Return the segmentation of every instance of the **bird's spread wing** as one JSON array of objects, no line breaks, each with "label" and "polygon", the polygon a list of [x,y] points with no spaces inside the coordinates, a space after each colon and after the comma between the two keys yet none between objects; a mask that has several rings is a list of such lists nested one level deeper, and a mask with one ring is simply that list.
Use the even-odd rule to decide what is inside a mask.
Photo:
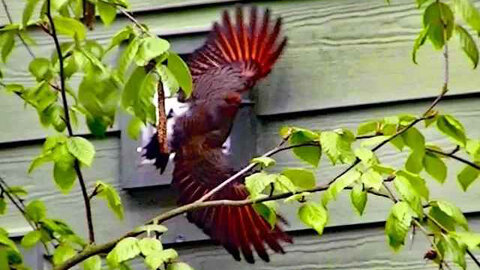
[{"label": "bird's spread wing", "polygon": [[[188,213],[187,218],[199,227],[217,243],[222,245],[236,260],[240,260],[240,252],[247,262],[254,263],[254,250],[260,258],[268,262],[269,257],[266,246],[278,253],[285,253],[280,242],[291,242],[291,238],[277,225],[272,228],[263,218],[256,213],[251,205],[244,206],[218,206],[205,208]],[[176,158],[173,183],[180,192],[179,204],[185,204],[192,203],[200,198],[223,181],[233,174],[225,155],[219,150],[206,151],[203,158],[193,159]],[[239,179],[211,197],[210,200],[242,200],[248,198],[248,193]]]},{"label": "bird's spread wing", "polygon": [[205,44],[191,55],[188,64],[194,80],[195,88],[192,98],[204,99],[224,90],[236,91],[240,92],[248,90],[260,79],[267,75],[282,52],[286,44],[286,38],[280,36],[281,26],[281,18],[272,22],[268,8],[260,17],[256,7],[251,7],[248,18],[244,14],[242,7],[237,7],[234,22],[227,10],[223,14],[221,25],[216,22]]}]

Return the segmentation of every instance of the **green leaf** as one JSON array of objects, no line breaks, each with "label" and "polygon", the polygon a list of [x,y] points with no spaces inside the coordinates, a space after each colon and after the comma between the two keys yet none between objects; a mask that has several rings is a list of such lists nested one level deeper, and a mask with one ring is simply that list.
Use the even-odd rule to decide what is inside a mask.
[{"label": "green leaf", "polygon": [[466,146],[466,150],[467,152],[472,158],[475,162],[480,161],[480,140],[467,140]]},{"label": "green leaf", "polygon": [[398,136],[390,140],[390,142],[394,147],[400,151],[403,151],[404,145],[405,147],[405,142],[402,136]]},{"label": "green leaf", "polygon": [[412,190],[416,192],[418,195],[427,200],[428,200],[429,196],[429,191],[427,187],[424,179],[419,176],[420,175],[410,173],[405,171],[399,171],[395,174],[397,174],[397,178],[404,178],[410,183],[413,188]]},{"label": "green leaf", "polygon": [[257,158],[253,158],[250,162],[251,163],[260,165],[261,168],[265,168],[269,167],[274,166],[276,162],[273,158],[267,157],[255,157]]},{"label": "green leaf", "polygon": [[159,64],[161,65],[157,65],[157,71],[161,78],[161,81],[164,89],[166,93],[170,96],[174,96],[178,91],[180,86],[176,78],[172,72],[165,65]]},{"label": "green leaf", "polygon": [[381,188],[383,184],[383,178],[381,174],[376,171],[372,169],[370,169],[363,173],[361,177],[361,181],[367,188],[371,188],[377,191],[379,191]]},{"label": "green leaf", "polygon": [[46,58],[35,58],[30,62],[29,66],[29,70],[32,75],[34,75],[37,80],[37,81],[45,78],[46,76],[50,71],[50,60]]},{"label": "green leaf", "polygon": [[185,263],[181,262],[176,262],[168,265],[166,270],[195,270],[192,267]]},{"label": "green leaf", "polygon": [[111,39],[111,42],[106,50],[107,51],[108,51],[117,46],[121,44],[123,41],[128,40],[133,33],[133,30],[132,26],[128,25],[116,33],[115,34]]},{"label": "green leaf", "polygon": [[155,270],[162,266],[163,266],[164,263],[167,263],[172,261],[178,258],[178,254],[175,250],[171,249],[165,249],[167,250],[158,251],[151,254],[145,258],[145,263],[151,270]]},{"label": "green leaf", "polygon": [[437,206],[441,211],[453,219],[457,224],[461,226],[466,230],[468,230],[468,224],[467,220],[460,209],[456,206],[449,202],[445,201],[438,200],[436,201],[431,202],[431,205]]},{"label": "green leaf", "polygon": [[101,1],[97,1],[96,6],[98,10],[98,12],[103,23],[108,26],[115,20],[116,16],[116,8],[112,5]]},{"label": "green leaf", "polygon": [[427,38],[429,31],[430,26],[429,25],[426,27],[420,32],[415,40],[412,52],[412,59],[413,63],[418,64],[416,58],[417,53],[421,46],[423,46]]},{"label": "green leaf", "polygon": [[477,180],[480,173],[480,171],[473,167],[469,165],[467,165],[458,173],[457,178],[457,180],[461,186],[464,192],[465,191],[466,191],[471,184],[476,180]]},{"label": "green leaf", "polygon": [[28,24],[32,16],[36,6],[38,4],[39,0],[27,0],[27,2],[23,10],[22,21],[22,26],[25,28]]},{"label": "green leaf", "polygon": [[147,76],[147,73],[143,67],[137,67],[130,76],[126,84],[125,85],[123,93],[121,103],[122,101],[122,107],[128,111],[134,111],[131,108],[135,103],[138,98],[138,92],[139,86],[141,86],[145,80]]},{"label": "green leaf", "polygon": [[51,156],[52,155],[48,155],[42,154],[41,155],[34,158],[31,163],[28,170],[29,175],[31,173],[37,168],[44,164],[53,160]]},{"label": "green leaf", "polygon": [[479,52],[476,44],[474,40],[468,31],[461,26],[456,24],[455,28],[455,32],[457,33],[458,38],[459,38],[462,49],[470,60],[472,61],[474,70],[477,67],[479,59]]},{"label": "green leaf", "polygon": [[414,173],[420,173],[423,169],[423,162],[425,154],[425,152],[423,151],[417,151],[413,150],[410,154],[406,162],[405,167],[407,171]]},{"label": "green leaf", "polygon": [[140,47],[141,39],[140,37],[135,37],[128,45],[123,52],[120,58],[119,63],[117,69],[119,77],[122,78],[133,60],[138,51],[139,47]]},{"label": "green leaf", "polygon": [[71,258],[76,255],[77,252],[70,246],[65,244],[60,244],[55,250],[55,251],[53,255],[53,261],[54,265],[59,265],[63,263],[67,260]]},{"label": "green leaf", "polygon": [[466,262],[465,258],[466,252],[466,246],[462,244],[462,245],[457,242],[457,240],[451,237],[444,237],[446,236],[442,237],[445,238],[448,244],[449,250],[451,252],[453,259],[453,261],[463,269],[466,269]]},{"label": "green leaf", "polygon": [[143,67],[138,67],[132,74],[126,84],[125,87],[122,98],[122,105],[129,113],[133,114],[145,123],[156,124],[156,109],[153,102],[153,98],[157,88],[158,80],[153,72],[146,73]]},{"label": "green leaf", "polygon": [[378,160],[374,153],[369,149],[361,147],[354,150],[356,156],[367,166],[369,166],[374,165],[378,163]]},{"label": "green leaf", "polygon": [[384,164],[376,164],[371,167],[371,169],[372,169],[379,173],[383,175],[392,175],[395,171],[396,170],[392,167]]},{"label": "green leaf", "polygon": [[270,225],[272,230],[276,226],[277,216],[276,212],[275,207],[272,206],[271,202],[264,202],[266,203],[261,203],[253,204],[253,207],[256,212],[262,216]]},{"label": "green leaf", "polygon": [[447,167],[443,161],[443,160],[438,157],[437,155],[430,153],[426,153],[423,160],[423,165],[427,173],[440,183],[444,183],[446,179],[447,175]]},{"label": "green leaf", "polygon": [[8,190],[10,193],[20,197],[25,196],[29,195],[28,194],[24,187],[20,186],[10,186]]},{"label": "green leaf", "polygon": [[121,198],[114,187],[108,184],[101,181],[97,181],[96,185],[97,195],[98,196],[103,199],[106,200],[108,206],[115,214],[119,219],[123,219],[124,211],[123,204],[122,206]]},{"label": "green leaf", "polygon": [[33,247],[40,241],[41,237],[42,236],[40,231],[36,231],[36,230],[28,233],[22,238],[21,243],[21,244],[23,247],[28,249]]},{"label": "green leaf", "polygon": [[[299,159],[308,163],[317,168],[321,157],[321,147],[314,145],[312,146],[295,147],[292,151],[295,156]],[[315,143],[318,138],[318,134],[309,130],[301,128],[292,128],[290,133],[289,142],[292,145],[299,145],[307,143]]]},{"label": "green leaf", "polygon": [[425,139],[423,135],[419,130],[414,127],[412,127],[406,131],[402,134],[403,139],[405,143],[412,151],[423,152],[425,151]]},{"label": "green leaf", "polygon": [[456,11],[461,14],[462,17],[468,25],[474,29],[477,33],[480,33],[480,13],[470,0],[455,0],[453,1]]},{"label": "green leaf", "polygon": [[83,264],[83,269],[86,270],[101,270],[101,259],[99,255],[95,255],[85,260]]},{"label": "green leaf", "polygon": [[73,137],[68,139],[67,144],[66,144],[69,152],[83,164],[90,167],[93,161],[95,154],[95,149],[92,143],[88,140],[84,138],[80,137]]},{"label": "green leaf", "polygon": [[66,160],[60,160],[54,163],[54,179],[55,183],[60,190],[65,194],[69,193],[69,192],[73,187],[75,183],[76,177],[77,177],[76,172],[73,166],[74,166],[73,160],[68,159]]},{"label": "green leaf", "polygon": [[175,77],[180,87],[184,93],[187,98],[191,95],[193,88],[192,77],[189,69],[185,62],[173,51],[169,51],[168,60],[167,64],[168,68]]},{"label": "green leaf", "polygon": [[316,230],[319,235],[322,235],[325,227],[328,221],[328,213],[326,209],[321,204],[313,202],[307,202],[300,207],[298,211],[298,216],[301,221],[307,226]]},{"label": "green leaf", "polygon": [[358,184],[353,187],[353,188],[350,194],[351,202],[354,207],[354,208],[359,215],[363,215],[364,211],[367,201],[367,192],[363,189],[363,185],[359,184]]},{"label": "green leaf", "polygon": [[84,25],[78,20],[71,18],[61,16],[57,16],[53,18],[53,20],[55,27],[58,32],[58,33],[63,34],[76,39],[83,40],[85,39],[86,35],[86,29]]},{"label": "green leaf", "polygon": [[398,202],[393,206],[389,215],[386,221],[385,231],[389,245],[394,251],[398,251],[405,243],[405,239],[409,230],[411,223],[412,219],[412,215],[408,205],[406,202]]},{"label": "green leaf", "polygon": [[138,66],[145,66],[148,62],[157,57],[165,53],[169,50],[170,46],[169,42],[165,40],[158,37],[145,37],[142,41],[135,57],[135,61]]},{"label": "green leaf", "polygon": [[322,147],[334,166],[338,162],[346,164],[354,162],[356,158],[351,148],[351,145],[354,140],[354,138],[347,133],[331,131],[325,131],[320,134],[320,140]]},{"label": "green leaf", "polygon": [[157,239],[153,238],[142,238],[138,243],[141,253],[145,256],[147,256],[157,251],[161,251],[163,250],[163,246],[161,242]]},{"label": "green leaf", "polygon": [[313,193],[305,192],[300,192],[302,193],[297,193],[291,196],[290,196],[284,200],[285,203],[296,202],[305,202],[309,196],[310,197],[312,194]]},{"label": "green leaf", "polygon": [[137,140],[139,135],[140,135],[141,130],[145,127],[145,125],[142,121],[142,120],[136,117],[133,117],[129,122],[127,129],[127,133],[129,137],[135,140]]},{"label": "green leaf", "polygon": [[121,263],[128,260],[132,259],[139,255],[141,251],[138,244],[139,240],[133,237],[127,237],[118,242],[114,249],[107,255],[106,259],[108,264],[112,267],[117,267]]},{"label": "green leaf", "polygon": [[423,216],[423,209],[421,197],[427,199],[428,201],[429,191],[423,178],[405,171],[398,171],[396,177],[394,181],[394,185],[396,189],[401,196],[408,204],[420,217]]},{"label": "green leaf", "polygon": [[315,187],[316,185],[316,181],[314,173],[310,170],[301,168],[291,168],[283,170],[281,174],[285,176],[290,179],[290,180],[294,185],[300,189],[310,189]]},{"label": "green leaf", "polygon": [[478,248],[480,245],[480,235],[479,233],[465,232],[456,232],[452,233],[456,239],[457,239],[461,242],[467,245],[468,248],[472,250],[478,249]]},{"label": "green leaf", "polygon": [[8,234],[2,234],[4,233],[0,234],[0,247],[3,246],[7,247],[17,252],[19,252],[19,251],[14,241],[11,240],[8,236]]},{"label": "green leaf", "polygon": [[38,222],[46,216],[46,208],[43,202],[38,200],[34,200],[32,201],[26,205],[25,210],[26,213],[30,219],[35,222]]},{"label": "green leaf", "polygon": [[426,9],[424,13],[423,20],[424,28],[428,28],[428,37],[431,42],[436,49],[442,48],[446,42],[450,39],[453,31],[454,21],[454,16],[452,11],[448,5],[441,2],[436,1],[429,5]]},{"label": "green leaf", "polygon": [[256,198],[264,191],[266,187],[275,182],[275,178],[277,178],[273,175],[270,175],[263,172],[259,172],[261,173],[256,173],[249,176],[245,178],[245,185],[247,189],[249,192],[251,198]]},{"label": "green leaf", "polygon": [[360,136],[370,134],[375,134],[377,130],[378,126],[378,122],[376,121],[370,121],[368,122],[359,124],[359,125],[357,128],[357,135]]},{"label": "green leaf", "polygon": [[457,144],[463,147],[465,147],[466,143],[466,139],[465,130],[462,124],[457,119],[450,115],[439,115],[437,121],[437,126],[438,130],[449,138],[452,142]]},{"label": "green leaf", "polygon": [[7,203],[6,203],[4,198],[0,198],[0,215],[4,215],[6,213],[7,207]]},{"label": "green leaf", "polygon": [[336,199],[337,195],[342,191],[348,186],[349,186],[359,179],[361,177],[361,173],[355,170],[351,170],[339,178],[332,184],[329,187],[323,195],[322,198],[322,203],[326,206],[332,199]]},{"label": "green leaf", "polygon": [[294,192],[296,191],[296,187],[289,178],[283,175],[271,175],[274,176],[274,190],[280,192]]},{"label": "green leaf", "polygon": [[9,32],[2,33],[0,37],[1,52],[2,60],[5,64],[6,63],[12,51],[15,46],[15,35],[14,31],[7,31]]},{"label": "green leaf", "polygon": [[428,2],[428,0],[416,0],[417,6],[417,8],[420,8],[424,3]]}]

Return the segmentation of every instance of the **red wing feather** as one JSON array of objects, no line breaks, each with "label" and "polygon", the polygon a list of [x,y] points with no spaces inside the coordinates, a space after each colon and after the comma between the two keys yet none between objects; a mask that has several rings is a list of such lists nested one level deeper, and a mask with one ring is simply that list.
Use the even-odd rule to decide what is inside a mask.
[{"label": "red wing feather", "polygon": [[233,25],[230,14],[226,11],[223,13],[221,25],[214,23],[212,31],[205,44],[199,49],[194,52],[188,61],[194,80],[208,72],[209,70],[221,67],[239,65],[244,70],[240,72],[253,81],[263,78],[271,71],[273,65],[280,55],[286,42],[286,38],[279,38],[281,30],[281,20],[277,19],[273,27],[270,20],[270,11],[267,9],[264,13],[261,25],[257,25],[258,21],[257,7],[252,7],[250,10],[249,22],[245,20],[243,9],[238,7],[235,14],[235,25]]},{"label": "red wing feather", "polygon": [[[265,245],[267,245],[274,251],[280,253],[285,253],[279,242],[291,242],[290,237],[282,231],[280,227],[276,226],[272,229],[266,221],[256,213],[251,205],[244,206],[219,206],[196,210],[188,213],[187,218],[199,227],[217,243],[222,245],[236,260],[240,260],[240,251],[248,263],[254,263],[253,249],[261,259],[268,262],[269,258]],[[189,177],[185,177],[179,180],[174,178],[173,184],[180,192],[179,204],[187,204],[196,201],[213,188],[205,181]],[[212,197],[211,200],[220,200],[224,199],[233,200],[242,200],[248,197],[244,185],[237,182],[226,187],[220,192]],[[184,162],[182,168],[191,168],[194,170],[197,166],[189,166]],[[212,170],[216,169],[212,166]]]}]

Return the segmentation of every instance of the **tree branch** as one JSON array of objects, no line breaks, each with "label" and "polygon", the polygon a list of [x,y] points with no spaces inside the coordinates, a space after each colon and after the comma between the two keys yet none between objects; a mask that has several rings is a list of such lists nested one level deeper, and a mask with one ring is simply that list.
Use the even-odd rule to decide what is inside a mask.
[{"label": "tree branch", "polygon": [[[25,206],[22,201],[22,199],[17,196],[17,195],[10,192],[11,189],[4,179],[0,176],[0,189],[3,195],[4,193],[12,203],[22,215],[26,221],[30,226],[33,230],[38,230],[40,229],[40,225],[33,221],[31,217],[29,215],[25,210]],[[45,252],[48,257],[51,256],[47,244],[44,240],[41,239],[41,242],[45,250]]]},{"label": "tree branch", "polygon": [[[22,36],[17,31],[17,35],[19,39],[22,43],[29,54],[32,58],[35,58],[35,56],[31,49],[26,42]],[[8,20],[10,24],[13,24],[13,20],[10,13],[7,5],[5,1],[6,0],[1,0],[3,6]]]},{"label": "tree branch", "polygon": [[[62,53],[61,48],[56,31],[56,29],[51,12],[51,0],[47,0],[46,4],[47,6],[46,16],[48,18],[51,29],[51,35],[53,39],[55,44],[55,48],[58,56],[59,65],[60,87],[62,99],[65,118],[64,118],[68,133],[70,137],[74,137],[71,121],[66,91],[64,71],[64,59]],[[76,159],[74,163],[74,167],[80,184],[85,206],[88,230],[90,243],[94,243],[95,239],[91,209],[89,197],[87,191],[86,185],[80,167],[79,161]]]},{"label": "tree branch", "polygon": [[475,163],[460,157],[452,153],[445,153],[445,152],[430,148],[425,149],[430,152],[444,156],[449,157],[458,161],[466,164],[478,170],[480,170],[480,166],[476,164]]}]

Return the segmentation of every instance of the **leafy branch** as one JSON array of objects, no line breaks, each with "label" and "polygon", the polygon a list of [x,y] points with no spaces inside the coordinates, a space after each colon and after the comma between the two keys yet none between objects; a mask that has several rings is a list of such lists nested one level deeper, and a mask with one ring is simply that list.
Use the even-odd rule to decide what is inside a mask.
[{"label": "leafy branch", "polygon": [[[63,104],[64,118],[64,122],[65,122],[69,137],[74,137],[71,121],[70,114],[70,108],[68,104],[67,96],[66,92],[65,77],[64,56],[61,49],[60,43],[58,39],[56,27],[52,14],[51,9],[51,0],[46,0],[46,15],[48,19],[51,31],[50,35],[54,41],[55,47],[57,54],[59,63],[60,89]],[[80,168],[80,164],[77,158],[75,158],[74,163],[74,168],[80,184],[85,207],[87,224],[90,243],[95,243],[95,238],[94,227],[93,222],[91,206],[84,178],[82,172]]]}]

